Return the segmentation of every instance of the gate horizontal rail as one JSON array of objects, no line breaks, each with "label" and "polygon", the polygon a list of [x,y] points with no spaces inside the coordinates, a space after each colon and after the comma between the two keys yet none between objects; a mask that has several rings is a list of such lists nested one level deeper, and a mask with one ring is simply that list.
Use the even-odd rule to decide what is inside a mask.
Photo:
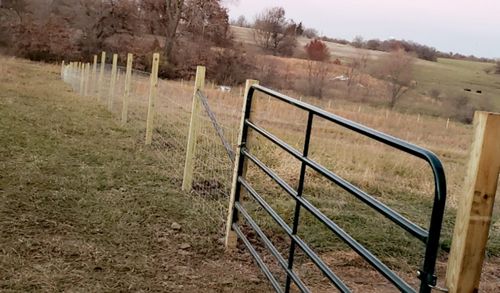
[{"label": "gate horizontal rail", "polygon": [[[446,198],[446,181],[443,167],[437,156],[428,150],[346,119],[264,87],[257,85],[251,85],[246,96],[241,142],[237,164],[233,210],[230,224],[232,229],[244,243],[277,292],[289,292],[292,280],[302,293],[310,291],[295,273],[293,267],[296,245],[304,252],[340,292],[351,292],[347,286],[297,234],[301,207],[305,209],[348,245],[396,287],[403,292],[417,292],[411,286],[310,202],[303,195],[306,168],[311,168],[402,228],[412,236],[425,244],[425,253],[422,266],[418,273],[420,284],[419,292],[429,293],[436,284],[435,268]],[[434,198],[429,228],[427,230],[414,223],[364,191],[308,157],[309,146],[314,117],[319,117],[384,144],[424,160],[431,166],[434,179]],[[260,92],[308,112],[308,117],[302,153],[262,127],[255,124],[251,119],[252,101],[255,92]],[[250,128],[288,153],[301,162],[300,175],[297,189],[293,188],[270,168],[252,154],[246,146]],[[285,222],[258,193],[244,177],[244,160],[249,160],[274,181],[294,199],[296,203],[292,228]],[[240,194],[242,186],[286,233],[291,240],[288,263],[240,203]],[[264,242],[266,247],[277,260],[281,268],[285,270],[287,277],[284,290],[239,227],[238,222],[239,213]]]}]

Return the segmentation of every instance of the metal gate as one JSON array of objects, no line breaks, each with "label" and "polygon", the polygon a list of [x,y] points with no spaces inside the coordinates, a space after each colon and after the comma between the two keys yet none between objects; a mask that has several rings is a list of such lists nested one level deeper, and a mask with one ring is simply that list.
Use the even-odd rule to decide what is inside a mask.
[{"label": "metal gate", "polygon": [[[420,284],[419,292],[426,293],[436,286],[435,265],[439,247],[439,242],[446,197],[446,182],[443,167],[436,155],[425,149],[335,115],[313,106],[258,85],[254,85],[249,88],[246,98],[243,121],[242,136],[237,165],[236,182],[232,209],[231,228],[244,243],[271,284],[277,292],[289,292],[293,281],[302,292],[311,292],[293,270],[295,251],[297,246],[305,253],[337,289],[343,292],[351,292],[348,287],[297,234],[301,210],[307,211],[347,244],[396,287],[403,292],[417,292],[411,286],[374,255],[306,199],[302,195],[304,187],[306,168],[311,168],[402,228],[415,238],[425,244],[425,257],[418,273]],[[328,121],[428,162],[433,172],[435,193],[429,229],[425,230],[367,193],[308,157],[309,144],[314,117],[320,117]],[[263,93],[270,97],[294,106],[308,113],[303,149],[299,151],[254,122],[250,117],[252,110],[252,99],[257,91]],[[297,189],[293,188],[247,149],[246,144],[250,128],[294,157],[301,162],[300,175]],[[252,187],[245,177],[243,171],[245,159],[252,162],[291,196],[295,201],[295,209],[292,229]],[[240,203],[240,192],[243,188],[261,206],[286,233],[291,239],[288,260],[284,258]],[[287,276],[284,290],[240,228],[238,217],[243,217],[261,239],[271,254],[275,257]]]}]

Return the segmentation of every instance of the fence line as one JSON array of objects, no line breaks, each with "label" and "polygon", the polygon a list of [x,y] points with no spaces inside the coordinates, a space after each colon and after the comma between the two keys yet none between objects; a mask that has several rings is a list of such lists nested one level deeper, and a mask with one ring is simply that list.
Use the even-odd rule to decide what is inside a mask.
[{"label": "fence line", "polygon": [[[206,102],[209,103],[215,117],[220,118],[219,130],[213,128],[214,118],[201,108],[192,116],[193,82],[185,81],[180,86],[174,82],[157,78],[160,62],[158,53],[153,56],[153,73],[133,69],[133,55],[128,53],[126,60],[119,60],[118,55],[113,53],[112,64],[106,64],[106,52],[102,52],[98,63],[99,56],[94,55],[92,65],[88,64],[88,68],[81,62],[72,62],[62,65],[61,74],[64,81],[71,85],[74,91],[83,96],[93,96],[120,120],[121,124],[143,124],[145,136],[144,143],[150,146],[173,175],[170,179],[181,188],[182,185],[186,161],[190,117],[199,123],[196,135],[196,149],[191,151],[189,164],[192,164],[191,177],[191,184],[185,184],[188,192],[207,198],[220,198],[229,197],[231,182],[232,163],[227,154],[228,146],[234,150],[236,143],[238,112],[230,110],[228,104],[238,104],[243,100],[237,95],[228,94],[223,95],[217,90],[210,89],[206,91],[209,96]],[[225,134],[227,145],[222,145],[218,135],[221,131]],[[224,210],[221,205],[220,218],[225,218]],[[117,63],[125,63],[127,67],[121,67]],[[124,76],[118,72],[125,72]],[[199,99],[197,94],[195,101]]]},{"label": "fence line", "polygon": [[[62,79],[71,86],[73,91],[83,96],[91,96],[112,114],[123,125],[127,124],[140,129],[141,136],[140,141],[148,146],[157,156],[168,171],[170,181],[179,188],[206,199],[230,198],[234,169],[229,150],[238,155],[238,140],[244,91],[240,88],[233,88],[230,93],[221,92],[213,85],[203,89],[201,81],[183,81],[179,83],[157,78],[160,64],[159,56],[154,55],[152,73],[134,69],[131,53],[127,55],[127,60],[120,60],[115,53],[112,58],[112,64],[106,64],[106,52],[102,52],[100,56],[94,54],[92,68],[90,63],[77,62],[63,63],[61,69]],[[390,124],[396,120],[398,125],[415,124],[415,120],[421,125],[434,118],[418,115],[404,116],[399,113],[387,110],[377,110],[380,115],[376,116],[359,106],[352,109],[341,109],[329,103],[322,106],[348,119],[355,115],[364,123],[383,123]],[[263,101],[255,107],[264,107],[267,111],[257,111],[255,118],[261,120],[264,126],[272,126],[277,133],[285,126],[289,129],[300,128],[302,125],[289,117],[301,116],[300,111],[287,111],[275,102],[261,96]],[[293,165],[275,166],[287,180],[293,181],[294,177],[289,175],[297,172],[297,167]],[[332,148],[339,148],[338,142],[325,141],[326,148],[313,148],[311,154],[319,157],[323,152],[332,152]],[[278,151],[266,146],[259,145],[260,154],[271,154],[281,161],[283,155]],[[342,137],[343,133],[339,131],[334,133],[323,121],[316,121],[319,133],[337,134]],[[220,208],[217,212],[222,224],[227,216],[225,201],[221,201]],[[452,128],[454,123],[449,120],[435,120],[444,129]],[[420,191],[424,192],[432,185],[424,179],[418,182]],[[300,144],[300,138],[292,135],[288,138],[291,145]],[[326,101],[310,100],[305,96],[304,102],[318,105]],[[406,172],[419,175],[421,168],[417,166]],[[232,233],[225,241],[232,243],[237,239]],[[190,169],[186,180],[186,165]],[[407,128],[404,134],[413,135]],[[402,161],[396,155],[394,161]],[[248,176],[256,176],[252,170]],[[344,152],[352,152],[348,147]],[[127,65],[122,68],[118,63]],[[198,128],[193,131],[193,124]]]}]

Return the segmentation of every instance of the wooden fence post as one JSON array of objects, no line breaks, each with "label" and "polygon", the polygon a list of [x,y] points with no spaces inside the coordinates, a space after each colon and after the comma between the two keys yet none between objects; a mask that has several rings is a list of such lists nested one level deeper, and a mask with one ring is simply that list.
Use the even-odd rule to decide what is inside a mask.
[{"label": "wooden fence post", "polygon": [[204,66],[198,66],[197,69],[193,95],[192,108],[189,131],[188,138],[186,155],[184,172],[183,177],[182,190],[186,191],[190,191],[192,187],[195,154],[196,148],[196,143],[199,130],[201,105],[201,101],[197,95],[198,90],[203,90],[205,85],[205,74],[206,70]]},{"label": "wooden fence post", "polygon": [[96,84],[97,80],[97,66],[98,56],[94,54],[93,59],[92,76],[91,80],[92,86],[92,90],[91,91],[92,95],[96,95],[98,93],[98,89]]},{"label": "wooden fence post", "polygon": [[79,71],[80,77],[80,82],[79,93],[82,97],[84,94],[84,86],[85,78],[84,69],[84,65],[81,61],[80,63]]},{"label": "wooden fence post", "polygon": [[103,82],[104,76],[105,67],[106,57],[106,52],[103,51],[101,57],[100,71],[99,75],[98,84],[98,92],[99,100],[103,100],[102,99],[104,95],[104,86]]},{"label": "wooden fence post", "polygon": [[73,62],[73,66],[71,79],[71,83],[74,90],[76,89],[76,85],[75,83],[77,79],[77,70],[78,62]]},{"label": "wooden fence post", "polygon": [[90,63],[86,63],[84,69],[85,67],[85,79],[84,92],[84,96],[88,96],[89,95],[90,77]]},{"label": "wooden fence post", "polygon": [[130,95],[131,82],[132,72],[133,54],[129,53],[127,56],[127,63],[125,79],[125,85],[123,98],[122,111],[122,117],[121,121],[122,125],[127,123],[128,111],[128,106]]},{"label": "wooden fence post", "polygon": [[67,76],[69,77],[69,83],[72,84],[73,72],[74,67],[74,63],[72,62],[69,63],[69,68]]},{"label": "wooden fence post", "polygon": [[61,79],[64,80],[65,78],[65,62],[63,59],[61,67]]},{"label": "wooden fence post", "polygon": [[152,141],[153,126],[155,111],[155,103],[158,87],[158,82],[159,60],[160,56],[159,53],[154,53],[153,56],[152,70],[150,80],[150,91],[148,109],[147,119],[146,132],[146,139],[145,144],[150,145]]},{"label": "wooden fence post", "polygon": [[491,220],[500,169],[500,113],[476,112],[474,119],[474,132],[464,189],[464,195],[459,201],[452,244],[447,267],[446,282],[450,293],[465,293],[478,292],[479,284]]},{"label": "wooden fence post", "polygon": [[[232,230],[233,214],[236,195],[236,188],[238,176],[239,162],[241,149],[241,145],[243,140],[243,134],[242,132],[244,124],[245,118],[245,113],[247,100],[246,98],[251,86],[260,83],[256,80],[247,80],[244,93],[244,101],[242,109],[237,148],[235,156],[235,160],[233,172],[232,184],[230,197],[226,227],[225,245],[228,250],[236,248],[237,242],[237,237],[236,233]],[[244,163],[242,175],[245,176],[246,172],[246,163]]]},{"label": "wooden fence post", "polygon": [[117,68],[118,54],[113,54],[113,58],[112,69],[110,79],[110,85],[108,97],[108,110],[111,112],[113,109],[114,98],[116,81],[117,75]]}]

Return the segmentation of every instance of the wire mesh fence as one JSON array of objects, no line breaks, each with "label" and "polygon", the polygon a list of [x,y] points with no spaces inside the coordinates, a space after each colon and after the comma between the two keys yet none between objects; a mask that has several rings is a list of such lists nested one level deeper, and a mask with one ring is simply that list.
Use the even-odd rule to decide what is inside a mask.
[{"label": "wire mesh fence", "polygon": [[[233,164],[228,153],[228,147],[234,153],[237,142],[237,137],[242,101],[242,88],[236,88],[228,92],[223,92],[210,83],[203,91],[205,106],[195,115],[200,125],[197,137],[197,144],[194,159],[194,166],[192,188],[190,192],[207,199],[219,199],[228,197],[230,193]],[[179,81],[159,80],[155,108],[154,126],[151,146],[160,161],[169,171],[171,181],[180,188],[182,184],[186,155],[186,148],[192,111],[194,81]],[[126,67],[117,66],[115,79],[113,88],[113,74],[112,64],[104,64],[104,69],[102,77],[100,73],[101,64],[92,65],[88,64],[71,63],[63,67],[62,74],[64,81],[71,85],[75,92],[94,97],[101,105],[106,106],[118,120],[122,115],[126,78]],[[151,73],[134,69],[131,74],[130,89],[127,115],[129,123],[137,123],[145,125],[148,113],[148,103],[151,87]],[[226,141],[225,145],[221,143],[221,133]],[[221,209],[221,218],[224,213]]]}]

